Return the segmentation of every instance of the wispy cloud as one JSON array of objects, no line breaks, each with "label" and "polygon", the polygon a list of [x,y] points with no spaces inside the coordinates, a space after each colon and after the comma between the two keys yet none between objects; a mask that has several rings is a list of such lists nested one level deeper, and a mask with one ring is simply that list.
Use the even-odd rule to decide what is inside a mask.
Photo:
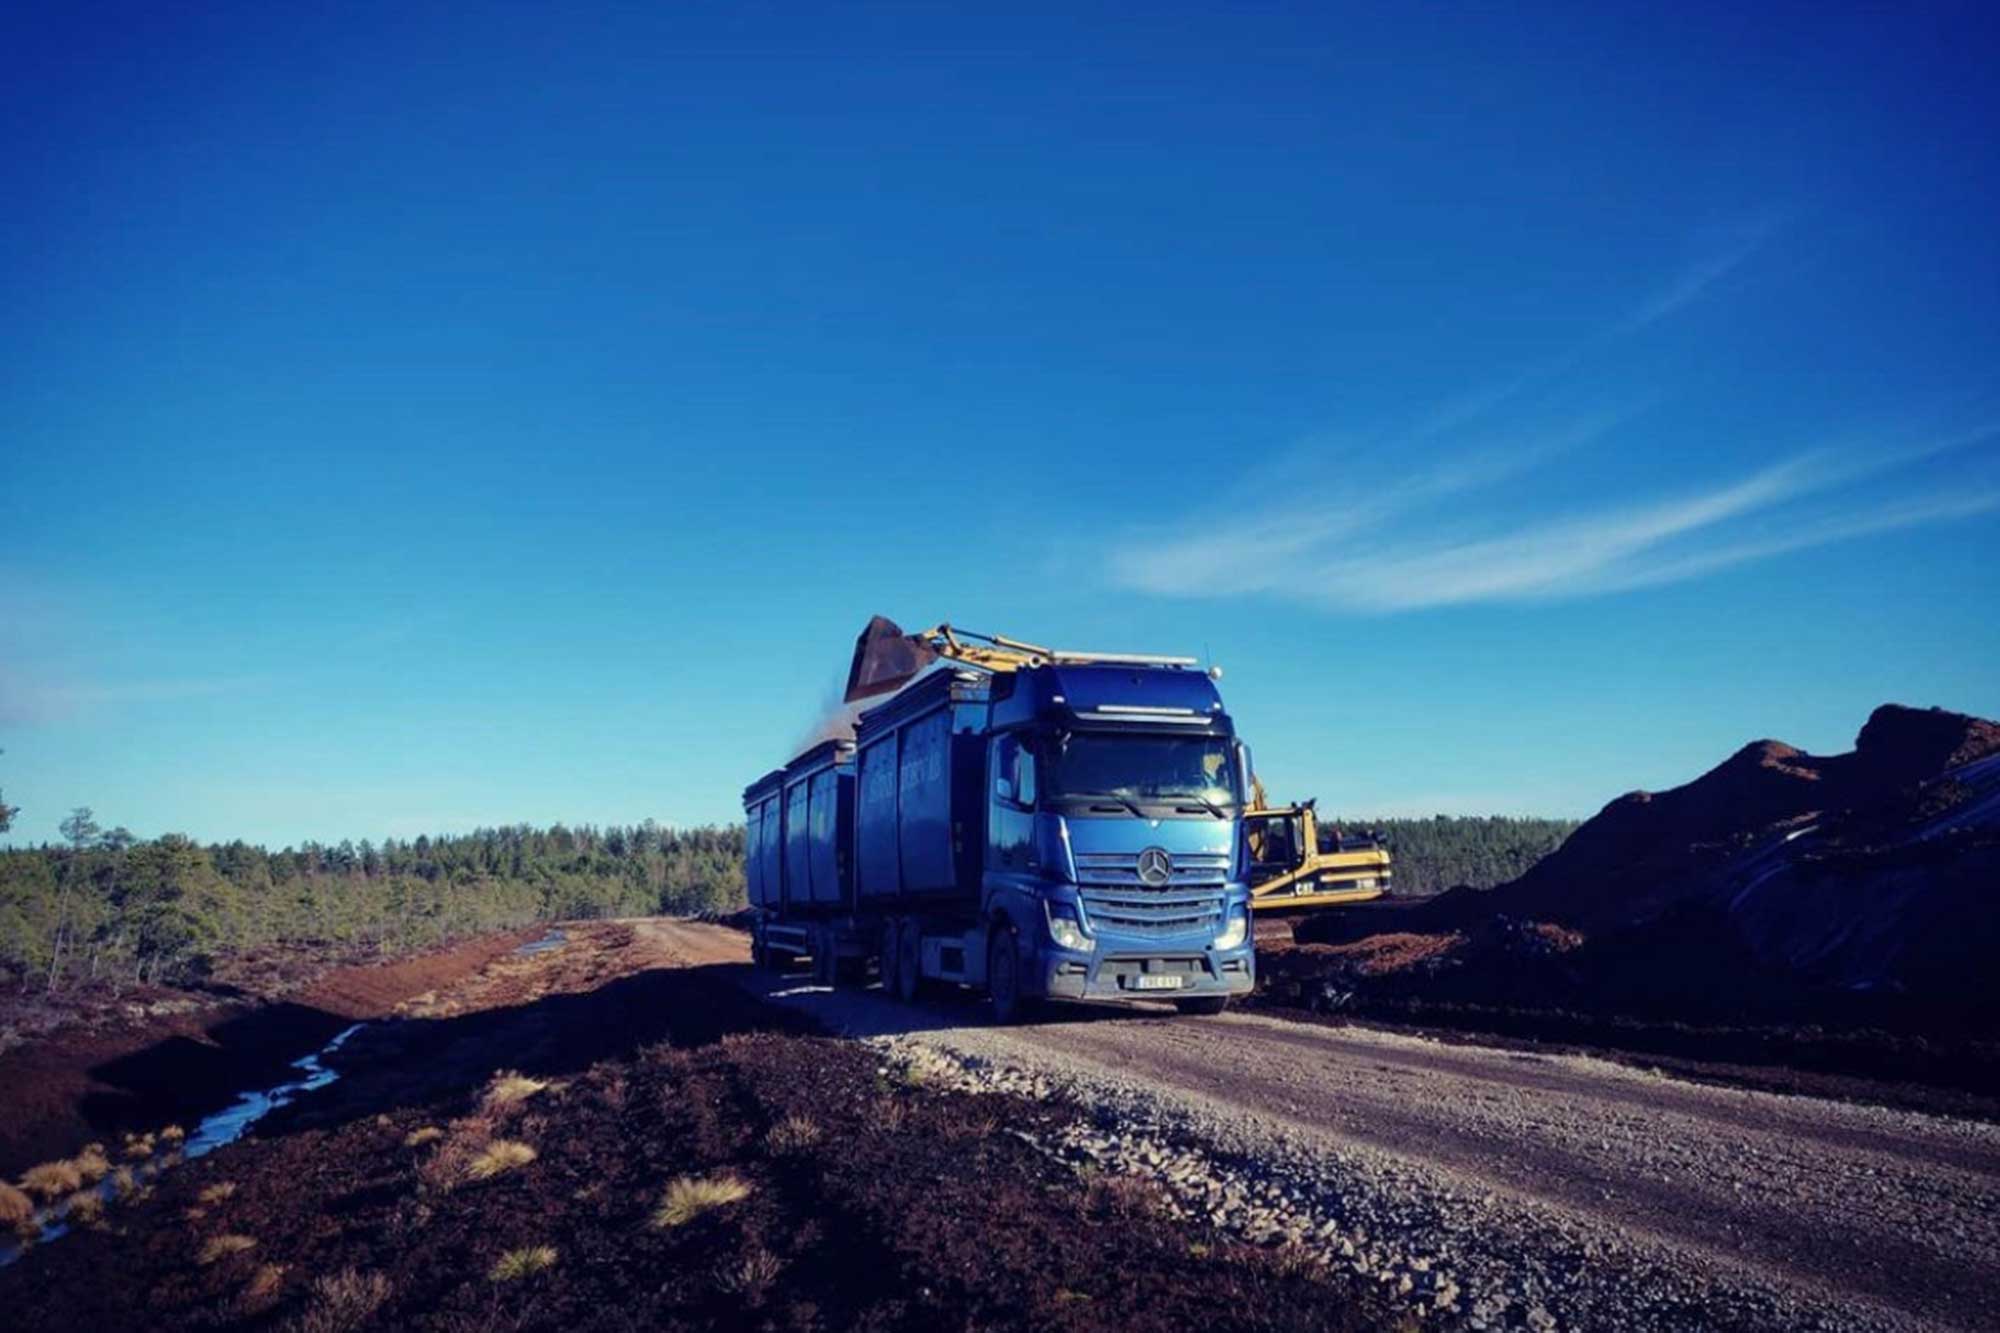
[{"label": "wispy cloud", "polygon": [[1768,217],[1738,228],[1734,234],[1713,244],[1696,256],[1658,290],[1640,301],[1615,327],[1617,334],[1633,333],[1664,320],[1697,301],[1751,258],[1778,230],[1778,219]]},{"label": "wispy cloud", "polygon": [[1816,510],[1804,503],[1944,451],[2000,438],[2000,430],[1986,428],[1919,445],[1865,451],[1849,448],[1806,452],[1740,477],[1639,501],[1546,514],[1520,513],[1480,529],[1455,460],[1437,461],[1424,475],[1364,505],[1357,520],[1332,496],[1316,507],[1246,515],[1240,531],[1184,539],[1136,536],[1109,553],[1114,579],[1125,586],[1165,595],[1275,594],[1351,611],[1392,612],[1443,606],[1601,595],[1706,576],[1737,565],[1841,541],[2000,511],[2000,483],[1885,499],[1878,486]]}]

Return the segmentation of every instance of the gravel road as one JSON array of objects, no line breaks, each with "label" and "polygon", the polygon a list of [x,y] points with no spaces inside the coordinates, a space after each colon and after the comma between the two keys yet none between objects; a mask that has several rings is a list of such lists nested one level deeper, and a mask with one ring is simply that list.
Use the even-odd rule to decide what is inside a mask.
[{"label": "gravel road", "polygon": [[1264,1243],[1289,1244],[1388,1284],[1431,1324],[1479,1328],[2000,1328],[2000,1128],[1991,1124],[1695,1084],[1594,1059],[1451,1045],[1358,1027],[1328,1028],[1254,1016],[1174,1017],[1169,1011],[1080,1006],[1034,1026],[992,1028],[973,1004],[953,997],[905,1007],[873,991],[833,991],[765,974],[746,974],[761,994],[812,1014],[830,1029],[877,1043],[886,1063],[953,1084],[1068,1097],[1086,1109],[1076,1131],[1043,1147],[1080,1164],[1153,1176],[1183,1208]]}]

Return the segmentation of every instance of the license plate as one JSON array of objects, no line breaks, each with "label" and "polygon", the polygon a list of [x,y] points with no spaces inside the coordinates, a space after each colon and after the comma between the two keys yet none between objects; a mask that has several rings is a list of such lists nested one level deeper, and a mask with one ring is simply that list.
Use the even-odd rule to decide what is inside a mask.
[{"label": "license plate", "polygon": [[1184,977],[1174,974],[1141,974],[1132,978],[1135,989],[1146,990],[1169,990],[1182,988]]}]

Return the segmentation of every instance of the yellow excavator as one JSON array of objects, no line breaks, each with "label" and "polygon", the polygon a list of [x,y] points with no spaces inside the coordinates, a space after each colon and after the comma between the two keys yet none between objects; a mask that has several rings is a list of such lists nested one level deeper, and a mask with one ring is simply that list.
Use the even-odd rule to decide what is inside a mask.
[{"label": "yellow excavator", "polygon": [[1365,902],[1383,897],[1391,891],[1391,855],[1375,834],[1319,826],[1314,800],[1291,806],[1270,806],[1262,782],[1253,780],[1253,805],[1243,813],[1243,824],[1250,860],[1252,910],[1261,916]]},{"label": "yellow excavator", "polygon": [[[1352,830],[1320,829],[1313,800],[1292,806],[1271,807],[1261,781],[1252,780],[1253,803],[1242,815],[1250,857],[1253,910],[1261,914],[1284,913],[1364,902],[1388,895],[1391,883],[1391,857],[1377,836]],[[907,635],[895,623],[877,615],[858,637],[845,693],[848,703],[894,691],[942,660],[1000,674],[1036,665],[1065,662],[1137,662],[1194,666],[1195,658],[1166,658],[1149,655],[1063,652],[998,635],[980,634],[945,623]]]}]

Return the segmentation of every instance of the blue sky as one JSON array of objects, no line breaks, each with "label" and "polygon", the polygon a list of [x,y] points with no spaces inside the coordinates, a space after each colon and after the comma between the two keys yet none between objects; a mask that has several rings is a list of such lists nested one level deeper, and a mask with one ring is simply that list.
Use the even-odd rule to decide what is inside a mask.
[{"label": "blue sky", "polygon": [[1885,699],[2000,715],[2000,109],[1993,24],[1978,6],[1631,10],[1282,7],[401,6],[15,7],[0,37],[0,767],[19,841],[47,839],[72,804],[137,830],[289,842],[533,821],[721,820],[828,706],[865,617],[952,621],[1069,646],[1206,654],[1275,792],[1339,810],[1587,813],[1626,789],[1680,782],[1752,736],[1838,750]]}]

